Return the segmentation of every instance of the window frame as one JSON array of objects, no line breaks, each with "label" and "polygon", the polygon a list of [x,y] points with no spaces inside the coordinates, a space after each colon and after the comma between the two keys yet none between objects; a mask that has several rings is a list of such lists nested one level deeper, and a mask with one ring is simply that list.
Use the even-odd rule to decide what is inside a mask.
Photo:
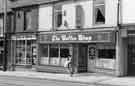
[{"label": "window frame", "polygon": [[[32,13],[32,9],[27,9],[29,10],[24,10],[24,31],[26,31],[32,29]],[[31,28],[27,28],[30,26]],[[29,26],[29,24],[30,24],[30,25]]]},{"label": "window frame", "polygon": [[[41,64],[41,58],[43,58],[39,55],[40,56],[39,59],[39,65],[42,65],[40,66],[45,65],[58,66],[63,66],[61,67],[65,66],[62,64],[62,60],[67,59],[60,56],[61,54],[60,50],[64,48],[67,48],[69,50],[69,54],[71,54],[70,49],[71,51],[72,46],[71,48],[71,45],[67,45],[57,44],[56,45],[50,44],[41,44],[40,47],[43,46],[49,46],[47,47],[48,49],[48,57],[44,57],[47,58],[48,58],[48,62],[47,63],[49,64]],[[58,57],[53,57],[50,56],[50,48],[58,48]],[[55,58],[56,59],[57,58],[58,62],[56,65],[52,64],[51,59],[52,59]]]},{"label": "window frame", "polygon": [[[54,12],[53,10],[54,17],[53,15],[54,18],[53,23],[54,21],[54,26],[53,26],[57,31],[63,24],[63,15],[64,17],[63,13],[64,14],[62,10],[62,4],[57,4],[53,6]],[[60,25],[58,24],[59,22],[58,23],[59,19],[57,18],[60,18],[60,17],[57,16],[60,16],[61,14],[61,16],[60,22],[61,24]]]},{"label": "window frame", "polygon": [[0,16],[0,37],[3,37],[3,34],[4,30],[3,32],[4,28],[4,20],[3,16]]},{"label": "window frame", "polygon": [[[106,15],[105,14],[106,13],[106,10],[105,10],[105,0],[103,0],[103,2],[100,2],[98,3],[98,1],[97,0],[93,2],[93,24],[95,27],[96,25],[104,25],[106,21]],[[104,14],[102,14],[104,18],[104,21],[96,22],[97,14],[96,12],[98,11],[96,9],[100,9],[100,8],[102,9],[101,6],[103,6],[103,9],[104,9]],[[101,10],[100,10],[101,11]],[[102,13],[102,12],[101,13]]]}]

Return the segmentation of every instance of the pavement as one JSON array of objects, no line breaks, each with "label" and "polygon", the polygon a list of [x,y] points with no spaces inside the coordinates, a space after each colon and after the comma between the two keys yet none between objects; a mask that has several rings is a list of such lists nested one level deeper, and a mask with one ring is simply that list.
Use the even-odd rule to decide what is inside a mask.
[{"label": "pavement", "polygon": [[88,73],[74,74],[72,78],[69,74],[52,73],[41,72],[25,71],[5,71],[7,72],[0,71],[0,76],[8,76],[23,77],[32,78],[45,79],[58,80],[63,81],[78,82],[83,83],[98,84],[105,84],[117,86],[135,86],[135,76],[133,77],[119,77],[106,75],[102,74],[92,73]]}]

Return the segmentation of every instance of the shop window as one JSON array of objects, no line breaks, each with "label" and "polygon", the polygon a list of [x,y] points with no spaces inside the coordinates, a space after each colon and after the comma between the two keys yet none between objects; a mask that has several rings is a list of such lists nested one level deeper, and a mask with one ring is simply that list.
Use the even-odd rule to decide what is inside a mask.
[{"label": "shop window", "polygon": [[[66,45],[40,45],[40,56],[39,54],[40,58],[40,64],[43,65],[51,65],[60,66],[64,66],[64,64],[68,55],[69,55],[70,49],[69,50],[70,47]],[[49,55],[47,54],[49,51]]]},{"label": "shop window", "polygon": [[62,17],[63,15],[62,10],[62,6],[61,5],[57,5],[54,7],[55,11],[54,9],[55,22],[55,27],[58,28],[62,25]]},{"label": "shop window", "polygon": [[35,41],[32,41],[31,39],[31,43],[29,39],[29,41],[27,40],[17,40],[16,43],[16,57],[15,55],[16,59],[16,64],[19,65],[32,65],[36,64],[37,56],[38,55],[34,54],[35,53],[31,50],[34,48],[36,49],[35,45],[34,47]]},{"label": "shop window", "polygon": [[57,48],[50,48],[50,57],[58,57],[59,55],[57,54],[59,54],[58,50],[60,49]]},{"label": "shop window", "polygon": [[94,3],[94,24],[105,24],[105,7],[104,0],[95,0]]},{"label": "shop window", "polygon": [[115,59],[115,50],[113,49],[99,49],[98,52],[99,58],[110,59]]},{"label": "shop window", "polygon": [[41,48],[40,46],[41,52],[40,56],[43,57],[48,57],[48,46],[42,46]]},{"label": "shop window", "polygon": [[61,48],[60,51],[60,57],[63,58],[67,58],[67,57],[69,54],[69,49],[67,48]]},{"label": "shop window", "polygon": [[41,45],[39,46],[40,50],[40,55],[39,53],[40,57],[40,64],[44,65],[45,64],[49,64],[48,51],[49,53],[48,48],[49,48],[48,45]]},{"label": "shop window", "polygon": [[98,68],[109,69],[114,70],[115,68],[115,64],[116,56],[115,51],[116,53],[115,46],[113,45],[108,45],[110,44],[106,45],[97,45],[97,53],[98,51],[96,62],[96,67]]}]

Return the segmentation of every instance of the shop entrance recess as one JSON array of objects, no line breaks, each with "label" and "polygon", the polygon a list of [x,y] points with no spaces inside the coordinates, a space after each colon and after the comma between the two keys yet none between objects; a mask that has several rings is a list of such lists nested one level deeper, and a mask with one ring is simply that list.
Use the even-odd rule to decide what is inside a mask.
[{"label": "shop entrance recess", "polygon": [[82,72],[87,72],[87,44],[80,44],[79,47],[79,51],[78,56],[79,54],[78,64],[78,68],[79,70],[77,71]]}]

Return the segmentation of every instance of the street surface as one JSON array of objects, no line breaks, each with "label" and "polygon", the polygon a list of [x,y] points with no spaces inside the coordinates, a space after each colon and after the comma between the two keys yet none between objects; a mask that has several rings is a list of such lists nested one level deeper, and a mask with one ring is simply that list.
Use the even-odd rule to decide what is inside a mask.
[{"label": "street surface", "polygon": [[28,78],[20,77],[6,76],[0,76],[0,86],[113,86],[111,85],[106,85],[94,84],[82,83],[76,82],[62,81],[54,80],[42,79]]}]

